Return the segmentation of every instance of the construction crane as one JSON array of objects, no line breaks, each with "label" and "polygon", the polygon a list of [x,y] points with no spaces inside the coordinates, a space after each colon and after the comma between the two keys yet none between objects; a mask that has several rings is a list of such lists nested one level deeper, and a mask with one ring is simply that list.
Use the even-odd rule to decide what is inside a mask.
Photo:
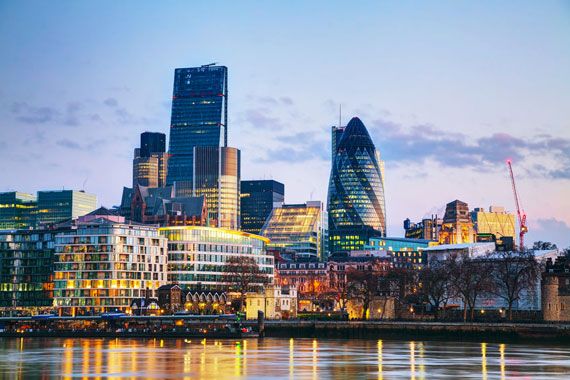
[{"label": "construction crane", "polygon": [[526,214],[521,207],[520,202],[515,183],[515,179],[513,173],[511,160],[507,160],[507,163],[509,170],[516,207],[519,224],[519,250],[523,252],[524,246],[524,235],[528,232],[528,228],[526,224]]}]

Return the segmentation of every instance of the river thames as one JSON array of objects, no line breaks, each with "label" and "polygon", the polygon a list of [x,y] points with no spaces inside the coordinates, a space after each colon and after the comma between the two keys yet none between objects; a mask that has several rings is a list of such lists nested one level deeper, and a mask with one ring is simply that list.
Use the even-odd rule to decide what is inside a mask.
[{"label": "river thames", "polygon": [[403,378],[414,379],[449,378],[497,379],[526,378],[539,379],[570,378],[570,347],[561,345],[510,344],[439,341],[371,340],[299,339],[197,340],[169,339],[60,339],[5,338],[0,340],[0,378],[103,378],[107,377],[128,378],[162,378],[197,379],[235,378],[262,379],[271,378],[342,379],[346,378],[381,379]]}]

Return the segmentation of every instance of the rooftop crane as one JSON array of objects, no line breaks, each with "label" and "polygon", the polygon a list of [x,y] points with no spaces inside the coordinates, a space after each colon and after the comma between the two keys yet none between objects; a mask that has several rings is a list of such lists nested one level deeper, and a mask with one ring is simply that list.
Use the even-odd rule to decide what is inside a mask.
[{"label": "rooftop crane", "polygon": [[516,207],[519,225],[519,250],[523,252],[524,246],[524,235],[528,232],[528,228],[526,222],[526,214],[523,209],[521,209],[519,198],[516,188],[514,175],[513,173],[511,160],[507,160],[507,163],[509,170]]}]

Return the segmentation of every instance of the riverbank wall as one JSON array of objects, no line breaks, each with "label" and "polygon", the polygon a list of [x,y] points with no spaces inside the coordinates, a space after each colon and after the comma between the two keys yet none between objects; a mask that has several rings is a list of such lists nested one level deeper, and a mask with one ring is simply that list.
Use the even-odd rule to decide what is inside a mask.
[{"label": "riverbank wall", "polygon": [[391,339],[437,339],[475,341],[544,341],[554,341],[570,343],[570,324],[478,323],[421,322],[374,321],[265,321],[265,336],[272,337],[340,338]]}]

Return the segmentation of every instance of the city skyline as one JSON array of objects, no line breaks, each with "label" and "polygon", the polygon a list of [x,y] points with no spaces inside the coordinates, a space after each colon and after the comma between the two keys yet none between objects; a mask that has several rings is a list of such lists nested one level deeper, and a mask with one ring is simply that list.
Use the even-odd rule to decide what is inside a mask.
[{"label": "city skyline", "polygon": [[[531,3],[494,5],[492,16],[484,5],[461,4],[451,10],[444,1],[436,6],[374,5],[365,3],[349,8],[336,5],[323,9],[315,4],[300,16],[291,9],[279,9],[280,15],[241,26],[238,19],[248,12],[271,15],[279,6],[246,6],[241,10],[227,4],[222,15],[227,22],[208,35],[201,20],[176,38],[166,39],[182,29],[183,17],[172,17],[173,25],[161,32],[164,20],[185,8],[160,11],[144,45],[132,39],[154,13],[144,5],[122,26],[120,17],[109,21],[106,28],[88,36],[105,17],[96,9],[84,4],[53,5],[46,9],[49,21],[42,15],[25,10],[34,3],[0,5],[0,43],[8,58],[0,64],[4,88],[0,92],[0,157],[9,164],[0,182],[0,191],[16,190],[31,193],[46,189],[82,189],[98,195],[102,206],[119,205],[122,186],[130,184],[132,152],[142,131],[168,132],[173,69],[216,62],[229,68],[229,88],[232,95],[229,106],[229,144],[242,150],[242,179],[272,178],[286,184],[286,203],[299,203],[308,199],[326,201],[330,159],[330,127],[338,123],[338,104],[343,104],[343,125],[354,115],[363,119],[386,163],[386,193],[388,235],[403,236],[402,222],[407,216],[415,221],[426,215],[442,212],[447,202],[460,198],[472,208],[499,205],[515,211],[505,160],[512,157],[523,204],[529,217],[528,241],[550,240],[564,247],[570,245],[570,205],[567,196],[570,185],[570,112],[564,105],[569,103],[570,64],[568,10],[561,2],[539,7]],[[342,15],[360,28],[352,37],[343,36]],[[298,27],[293,36],[279,32],[287,20],[296,20]],[[367,25],[367,10],[386,23],[379,26]],[[127,12],[129,6],[108,4],[114,13]],[[41,47],[58,43],[66,47],[55,52]],[[329,24],[321,29],[311,24],[311,17]],[[275,38],[270,40],[255,33],[260,27]],[[438,14],[456,19],[438,25]],[[10,31],[20,33],[17,43],[9,40]],[[414,29],[406,19],[408,14],[416,15]],[[402,46],[394,46],[393,33],[397,33]],[[146,49],[164,52],[158,59]],[[212,47],[209,41],[219,41],[221,46]],[[286,40],[281,50],[272,47]],[[187,40],[196,33],[203,39]],[[230,50],[241,47],[240,55]],[[371,38],[366,44],[357,38]],[[293,48],[297,54],[285,54]]]}]

